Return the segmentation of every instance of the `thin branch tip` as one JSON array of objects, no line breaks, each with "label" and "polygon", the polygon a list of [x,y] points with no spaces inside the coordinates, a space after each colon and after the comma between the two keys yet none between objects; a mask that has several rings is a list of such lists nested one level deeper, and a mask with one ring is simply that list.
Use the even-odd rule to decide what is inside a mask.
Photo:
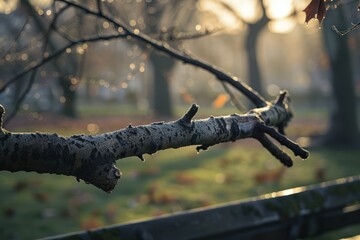
[{"label": "thin branch tip", "polygon": [[5,112],[5,111],[4,107],[0,104],[0,131],[2,131],[3,116]]},{"label": "thin branch tip", "polygon": [[145,159],[143,155],[138,155],[138,158],[143,162],[145,162]]},{"label": "thin branch tip", "polygon": [[5,111],[4,107],[0,104],[0,118],[2,118],[4,113],[5,113]]},{"label": "thin branch tip", "polygon": [[275,102],[276,102],[275,105],[283,105],[287,95],[288,95],[288,92],[285,90],[281,90],[280,93]]},{"label": "thin branch tip", "polygon": [[287,167],[291,167],[293,166],[293,162],[291,158],[283,151],[276,145],[267,137],[263,133],[259,133],[255,138],[261,143],[264,148],[265,148],[276,158],[284,165]]},{"label": "thin branch tip", "polygon": [[[295,156],[299,156],[303,159],[307,159],[309,156],[309,152],[297,144],[278,132],[273,128],[260,123],[256,125],[256,131],[258,131],[258,134],[261,135],[267,134],[284,146],[291,150],[294,154]],[[262,138],[261,141],[257,136],[257,138],[261,143]],[[267,147],[263,144],[266,148],[270,151],[268,147]]]}]

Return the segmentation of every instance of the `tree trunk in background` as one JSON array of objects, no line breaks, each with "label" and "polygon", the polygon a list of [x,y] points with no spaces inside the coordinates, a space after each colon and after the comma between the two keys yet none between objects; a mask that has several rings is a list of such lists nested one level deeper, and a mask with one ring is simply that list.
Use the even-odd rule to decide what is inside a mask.
[{"label": "tree trunk in background", "polygon": [[61,113],[65,116],[73,118],[77,117],[76,107],[75,109],[76,103],[76,90],[74,90],[71,82],[69,78],[67,77],[59,76],[58,81],[59,84],[63,90],[63,96],[66,100],[64,102],[60,101],[63,105],[61,111]]},{"label": "tree trunk in background", "polygon": [[154,111],[157,117],[169,117],[173,116],[173,110],[170,90],[170,86],[169,75],[175,63],[174,60],[166,56],[160,54],[155,51],[151,53],[150,57],[153,67],[154,88],[153,89],[153,105]]},{"label": "tree trunk in background", "polygon": [[260,69],[257,56],[257,43],[259,35],[261,31],[261,30],[267,25],[262,23],[258,22],[257,23],[248,25],[249,28],[248,33],[246,37],[246,53],[248,65],[248,75],[249,85],[261,95],[263,96],[263,89],[261,77]]},{"label": "tree trunk in background", "polygon": [[359,131],[357,123],[357,105],[355,92],[354,77],[351,61],[350,51],[348,45],[347,36],[339,36],[332,28],[333,24],[340,29],[346,29],[349,24],[346,20],[342,8],[340,8],[334,11],[329,11],[325,20],[323,30],[325,46],[329,56],[332,78],[332,87],[335,103],[335,107],[330,120],[330,127],[325,137],[324,142],[325,145],[347,146],[353,146],[359,142]]},{"label": "tree trunk in background", "polygon": [[246,54],[248,66],[248,75],[249,85],[261,95],[264,96],[264,93],[260,69],[257,56],[257,43],[261,32],[267,24],[269,22],[269,18],[267,17],[263,0],[260,0],[259,2],[263,12],[262,16],[257,22],[248,24],[248,32],[246,36],[245,43]]},{"label": "tree trunk in background", "polygon": [[[64,96],[66,100],[63,104],[61,112],[64,115],[70,117],[77,117],[75,103],[76,94],[76,90],[70,89],[71,85],[71,82],[68,77],[66,72],[70,72],[77,68],[77,62],[75,58],[72,54],[67,54],[67,61],[64,62],[70,62],[65,66],[60,67],[57,61],[53,61],[53,65],[54,69],[58,72],[59,76],[58,77],[58,82],[63,91]],[[48,30],[46,26],[41,19],[36,13],[32,6],[28,0],[22,0],[21,3],[25,11],[28,15],[32,17],[38,29],[41,34],[45,34]],[[54,51],[58,48],[56,47],[57,43],[49,36],[48,42],[49,50]]]},{"label": "tree trunk in background", "polygon": [[[155,51],[150,52],[150,59],[152,63],[153,69],[153,99],[152,104],[153,110],[157,117],[172,117],[173,113],[173,108],[171,98],[170,83],[169,74],[175,64],[174,60],[166,56],[162,55]],[[166,12],[166,4],[162,3],[158,0],[152,1],[146,1],[145,5],[147,9],[153,9],[153,12],[146,11],[147,24],[146,31],[152,34],[160,33],[162,27],[167,27],[161,25],[161,19]],[[177,1],[171,1],[167,3],[172,5],[173,9],[176,9]]]}]

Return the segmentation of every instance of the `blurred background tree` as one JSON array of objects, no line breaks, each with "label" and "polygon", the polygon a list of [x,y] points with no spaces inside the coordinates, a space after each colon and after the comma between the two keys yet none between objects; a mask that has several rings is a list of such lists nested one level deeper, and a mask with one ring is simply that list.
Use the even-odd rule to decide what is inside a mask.
[{"label": "blurred background tree", "polygon": [[355,31],[353,36],[347,35],[342,36],[334,31],[332,25],[340,29],[346,29],[351,21],[352,22],[358,17],[353,14],[355,6],[339,5],[335,11],[329,11],[325,20],[323,29],[325,48],[327,52],[329,61],[329,69],[331,73],[332,92],[334,99],[333,108],[331,113],[329,129],[324,137],[319,139],[320,144],[329,145],[335,147],[350,147],[359,146],[359,134],[357,98],[357,90],[359,75],[359,71],[356,65],[359,61],[359,57],[356,50],[358,49],[358,35]]}]

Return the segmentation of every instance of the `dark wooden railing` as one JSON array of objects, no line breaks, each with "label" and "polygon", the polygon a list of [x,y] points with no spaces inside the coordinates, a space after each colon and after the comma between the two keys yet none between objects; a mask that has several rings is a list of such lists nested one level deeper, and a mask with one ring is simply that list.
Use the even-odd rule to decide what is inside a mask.
[{"label": "dark wooden railing", "polygon": [[294,239],[311,237],[334,230],[340,229],[351,225],[360,223],[360,175],[341,179],[312,186],[295,188],[273,193],[242,201],[233,202],[218,206],[188,211],[144,221],[112,226],[95,230],[73,233],[52,237],[47,239],[82,239],[86,240],[113,239],[134,239],[151,240],[163,239],[167,240],[184,239]]}]

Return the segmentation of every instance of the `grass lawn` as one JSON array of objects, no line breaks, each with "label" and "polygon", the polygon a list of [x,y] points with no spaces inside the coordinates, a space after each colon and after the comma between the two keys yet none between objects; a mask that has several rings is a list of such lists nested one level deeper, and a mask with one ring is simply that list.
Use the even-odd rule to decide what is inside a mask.
[{"label": "grass lawn", "polygon": [[[329,180],[359,174],[360,164],[360,150],[322,149],[312,150],[309,160],[295,159],[294,167],[287,169],[282,177],[271,181],[265,181],[258,177],[267,174],[274,174],[282,168],[281,164],[275,159],[254,140],[243,140],[230,144],[222,144],[211,148],[207,151],[196,153],[195,147],[189,147],[179,150],[166,150],[151,156],[145,156],[146,162],[142,162],[137,158],[128,158],[117,161],[117,166],[122,170],[123,175],[114,191],[110,194],[105,193],[98,189],[83,182],[78,183],[75,178],[55,175],[20,172],[16,173],[0,172],[0,239],[31,239],[104,226],[158,216],[187,209],[212,205],[245,198],[279,190],[316,183],[325,180]],[[72,129],[58,128],[53,130],[59,133],[70,134]],[[289,132],[299,132],[295,128]]]}]

